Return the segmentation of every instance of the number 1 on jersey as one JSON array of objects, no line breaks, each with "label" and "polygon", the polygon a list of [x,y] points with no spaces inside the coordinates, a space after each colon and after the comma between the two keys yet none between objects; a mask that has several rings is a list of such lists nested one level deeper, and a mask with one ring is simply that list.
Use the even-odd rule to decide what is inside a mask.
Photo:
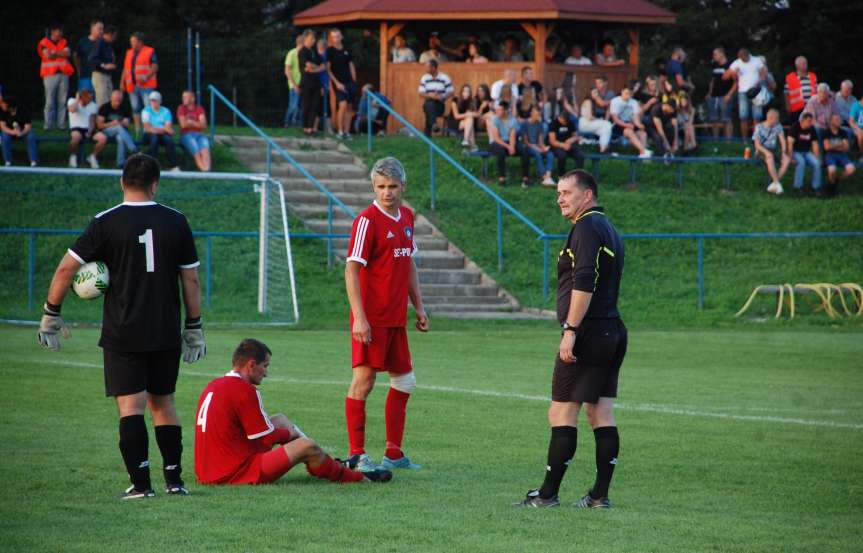
[{"label": "number 1 on jersey", "polygon": [[206,419],[208,411],[209,406],[213,396],[213,392],[209,392],[202,403],[196,419],[196,425],[201,426],[201,431],[206,433]]},{"label": "number 1 on jersey", "polygon": [[154,246],[153,241],[153,233],[152,229],[147,229],[143,234],[138,236],[138,241],[140,244],[144,244],[145,248],[146,266],[146,272],[155,272]]}]

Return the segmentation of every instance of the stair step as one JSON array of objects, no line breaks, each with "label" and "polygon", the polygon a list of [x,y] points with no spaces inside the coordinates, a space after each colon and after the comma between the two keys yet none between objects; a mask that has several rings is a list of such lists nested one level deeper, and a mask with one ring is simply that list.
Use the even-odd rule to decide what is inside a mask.
[{"label": "stair step", "polygon": [[[303,164],[303,166],[308,173],[319,179],[361,179],[367,175],[367,171],[362,167],[351,164],[325,164]],[[271,169],[271,176],[277,180],[289,178],[305,177],[296,167],[287,163],[273,163]],[[266,164],[261,162],[248,162],[247,164],[252,172],[265,173],[267,169]],[[371,186],[366,184],[367,188]]]},{"label": "stair step", "polygon": [[450,269],[446,270],[430,269],[425,269],[418,266],[418,272],[419,280],[421,285],[430,284],[479,284],[481,281],[481,274],[477,271],[465,269]]},{"label": "stair step", "polygon": [[499,290],[498,287],[493,285],[471,284],[466,285],[462,284],[437,284],[421,283],[421,288],[424,298],[428,297],[439,296],[452,297],[456,296],[460,297],[471,296],[491,298],[496,298]]},{"label": "stair step", "polygon": [[463,255],[447,251],[429,251],[425,252],[421,251],[414,259],[418,268],[443,269],[456,269],[464,267],[465,259]]},{"label": "stair step", "polygon": [[[329,163],[347,165],[355,165],[351,154],[335,150],[318,150],[286,149],[287,153],[296,161],[303,164]],[[233,152],[236,157],[247,163],[266,163],[267,149],[265,143],[258,145],[253,145],[234,147]],[[271,154],[271,162],[274,167],[288,162],[275,149]]]},{"label": "stair step", "polygon": [[[303,219],[327,219],[329,211],[327,204],[294,204],[289,207],[296,215]],[[332,211],[334,220],[339,219],[345,219],[352,222],[354,217],[335,205]]]},{"label": "stair step", "polygon": [[[343,179],[318,178],[319,182],[328,190],[337,195],[341,193],[364,194],[368,194],[372,199],[371,185],[368,179],[347,178]],[[310,181],[301,175],[299,178],[294,177],[288,178],[275,178],[282,183],[286,191],[292,190],[301,191],[313,191],[320,192],[318,188]]]},{"label": "stair step", "polygon": [[[321,204],[325,206],[328,204],[328,197],[310,184],[313,189],[307,190],[290,190],[286,189],[285,194],[286,201],[290,204]],[[346,204],[354,208],[359,212],[367,206],[374,200],[374,196],[371,192],[365,193],[334,192],[334,195]]]},{"label": "stair step", "polygon": [[461,313],[470,311],[477,312],[511,312],[517,310],[518,308],[509,303],[503,304],[478,304],[456,303],[447,303],[445,304],[436,304],[428,310],[433,314],[438,313]]},{"label": "stair step", "polygon": [[[338,150],[340,146],[338,142],[330,140],[301,138],[293,137],[271,137],[274,142],[281,147],[287,150]],[[258,145],[265,145],[266,143],[262,138],[255,136],[217,135],[217,140],[221,143],[238,147],[246,147]]]},{"label": "stair step", "polygon": [[[333,219],[333,232],[340,234],[350,234],[352,226],[352,221],[345,219]],[[310,230],[323,233],[327,231],[327,219],[310,219],[303,220]],[[431,236],[433,229],[429,225],[419,225],[414,228],[414,234],[417,236]]]},{"label": "stair step", "polygon": [[424,293],[423,298],[424,303],[429,306],[460,304],[469,305],[475,307],[480,305],[485,306],[500,306],[504,305],[509,306],[511,305],[510,301],[506,298],[495,296],[426,296]]}]

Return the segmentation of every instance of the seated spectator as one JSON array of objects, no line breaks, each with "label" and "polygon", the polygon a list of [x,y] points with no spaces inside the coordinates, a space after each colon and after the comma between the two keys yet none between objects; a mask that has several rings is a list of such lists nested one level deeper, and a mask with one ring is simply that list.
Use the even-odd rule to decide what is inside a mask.
[{"label": "seated spectator", "polygon": [[501,80],[496,81],[492,83],[490,91],[492,101],[496,103],[502,99],[501,96],[505,90],[509,91],[510,96],[504,99],[509,103],[515,102],[519,96],[517,84],[515,82],[516,74],[514,70],[506,69]]},{"label": "seated spectator", "polygon": [[526,88],[516,104],[516,117],[520,125],[522,125],[530,118],[533,108],[539,107],[532,88]]},{"label": "seated spectator", "polygon": [[578,118],[578,114],[575,107],[575,100],[566,94],[564,87],[560,86],[555,88],[554,95],[550,100],[543,105],[544,120],[550,124],[557,119],[561,113],[565,113],[571,124],[577,127]]},{"label": "seated spectator", "polygon": [[444,73],[438,71],[438,62],[434,59],[429,59],[426,63],[428,72],[422,76],[419,87],[419,96],[424,99],[423,108],[425,116],[425,123],[424,134],[430,137],[437,119],[445,114],[445,100],[452,95],[454,91],[452,82],[449,76]]},{"label": "seated spectator", "polygon": [[695,150],[697,146],[694,123],[695,117],[695,111],[692,105],[689,94],[684,92],[680,94],[678,102],[678,121],[680,129],[683,133],[684,137],[683,145],[683,149],[685,153]]},{"label": "seated spectator", "polygon": [[[373,85],[367,84],[362,87],[362,97],[359,103],[355,122],[354,129],[357,134],[364,132],[367,128],[368,123],[368,119],[371,119],[372,127],[372,131],[379,135],[384,134],[386,130],[389,114],[387,110],[380,107],[380,103],[376,100],[369,102],[367,101],[369,97],[367,92],[374,92]],[[377,95],[385,104],[390,105],[390,100],[384,95],[377,93]]]},{"label": "seated spectator", "polygon": [[808,113],[802,115],[799,121],[795,121],[787,137],[788,149],[791,153],[795,167],[793,186],[796,194],[802,195],[806,168],[808,164],[812,169],[812,187],[817,196],[822,196],[821,183],[821,168],[820,151],[817,134],[814,128],[812,114]]},{"label": "seated spectator", "polygon": [[475,122],[476,128],[485,128],[487,120],[493,115],[491,94],[488,85],[484,84],[478,85],[475,100],[475,104],[478,115]]},{"label": "seated spectator", "polygon": [[[863,154],[863,96],[860,100],[851,107],[848,120],[847,121],[851,128],[853,135],[857,139],[858,150]],[[861,157],[861,161],[857,164],[863,163],[863,157]]]},{"label": "seated spectator", "polygon": [[123,167],[127,154],[134,152],[138,149],[129,130],[132,115],[130,107],[123,100],[123,93],[119,90],[115,90],[111,93],[109,102],[99,108],[97,116],[97,127],[106,137],[115,139],[117,146],[116,164],[119,169]]},{"label": "seated spectator", "polygon": [[206,134],[207,128],[207,121],[203,107],[196,104],[195,92],[188,90],[182,93],[182,104],[177,110],[177,117],[180,127],[181,138],[180,143],[184,148],[194,159],[196,165],[200,171],[207,172],[211,170],[211,159],[209,139]]},{"label": "seated spectator", "polygon": [[97,157],[107,142],[107,136],[96,129],[96,120],[98,112],[98,107],[92,99],[92,92],[88,89],[81,89],[75,97],[69,99],[67,103],[67,110],[69,114],[70,140],[69,148],[70,152],[69,166],[74,168],[78,166],[77,160],[81,143],[89,140],[95,143],[93,152],[86,159],[92,169],[98,169],[99,165]]},{"label": "seated spectator", "polygon": [[813,115],[815,128],[819,135],[829,127],[831,117],[835,114],[838,114],[833,96],[827,83],[822,82],[817,85],[816,91],[816,95],[809,99],[804,108],[803,113],[810,113]]},{"label": "seated spectator", "polygon": [[688,73],[685,63],[686,55],[684,49],[678,46],[674,48],[670,58],[666,65],[666,74],[668,78],[677,89],[691,93],[695,88]]},{"label": "seated spectator", "polygon": [[578,132],[583,135],[589,133],[597,135],[599,139],[599,149],[600,153],[607,153],[612,135],[613,127],[610,121],[598,116],[591,96],[587,98],[582,102],[578,119]]},{"label": "seated spectator", "polygon": [[416,56],[413,50],[409,48],[403,35],[397,35],[394,39],[394,46],[392,50],[392,59],[393,63],[407,63],[416,62]]},{"label": "seated spectator", "polygon": [[618,95],[608,88],[608,81],[606,76],[600,76],[594,79],[595,86],[590,93],[594,108],[594,115],[599,118],[609,119],[608,113],[607,113],[611,100]]},{"label": "seated spectator", "polygon": [[676,111],[677,106],[675,100],[670,98],[666,101],[654,104],[650,111],[650,123],[647,127],[648,133],[655,147],[659,154],[667,157],[672,156],[677,152],[678,148],[677,116]]},{"label": "seated spectator", "polygon": [[[839,114],[834,114],[830,117],[828,128],[820,135],[825,153],[824,162],[827,168],[827,186],[825,192],[828,196],[833,196],[837,193],[839,180],[849,177],[855,172],[855,167],[848,157],[849,145],[848,135],[841,127],[841,120]],[[839,173],[840,167],[844,171]]]},{"label": "seated spectator", "polygon": [[[498,182],[500,186],[505,186],[507,178],[506,158],[510,156],[520,156],[523,152],[523,148],[517,138],[518,123],[510,114],[510,107],[506,101],[499,101],[495,108],[495,114],[491,119],[488,128],[489,150],[497,159]],[[524,161],[522,161],[522,170],[524,178]]]},{"label": "seated spectator", "polygon": [[2,133],[2,148],[5,166],[11,166],[13,157],[12,146],[13,140],[22,140],[26,142],[30,165],[34,167],[38,165],[38,146],[36,138],[32,130],[32,120],[26,109],[19,106],[16,100],[12,96],[7,96],[0,98],[0,133]]},{"label": "seated spectator", "polygon": [[752,56],[748,49],[742,47],[738,53],[738,58],[732,62],[726,74],[727,78],[735,79],[738,97],[738,115],[740,123],[742,136],[748,136],[750,126],[750,119],[757,124],[763,117],[762,106],[753,104],[754,95],[750,96],[750,90],[757,94],[762,80],[766,74],[766,68],[759,57]]},{"label": "seated spectator", "polygon": [[570,65],[577,65],[582,66],[593,65],[593,62],[587,57],[583,53],[583,49],[581,45],[576,44],[572,46],[569,57],[565,59],[564,63]]},{"label": "seated spectator", "polygon": [[[787,147],[783,129],[779,121],[779,112],[775,109],[770,109],[764,122],[759,123],[756,127],[752,137],[757,155],[763,158],[769,175],[772,180],[766,189],[770,193],[778,195],[784,193],[780,182],[788,168],[791,160]],[[776,154],[780,154],[780,166],[778,171],[776,165]]]},{"label": "seated spectator", "polygon": [[839,93],[834,96],[835,111],[840,115],[843,125],[847,125],[850,115],[850,111],[853,105],[857,103],[857,98],[852,94],[853,90],[853,82],[847,79],[841,82]]},{"label": "seated spectator", "polygon": [[497,57],[497,61],[502,62],[525,62],[524,57],[520,51],[520,45],[514,36],[507,36],[504,40],[501,51]]},{"label": "seated spectator", "polygon": [[640,116],[640,107],[637,101],[633,99],[630,85],[625,85],[622,89],[620,95],[611,100],[609,110],[611,119],[614,125],[614,133],[621,134],[639,151],[639,157],[648,158],[652,156],[652,152],[646,148],[647,140],[646,132]]},{"label": "seated spectator", "polygon": [[542,105],[544,100],[543,95],[543,85],[538,81],[534,79],[533,69],[529,66],[527,66],[521,69],[521,81],[518,85],[518,92],[520,97],[528,87],[532,88],[534,92],[534,99],[538,105]]},{"label": "seated spectator", "polygon": [[737,88],[737,83],[735,79],[731,78],[728,72],[731,64],[727,58],[724,48],[718,47],[713,50],[711,77],[706,98],[709,119],[713,136],[718,138],[720,131],[720,127],[724,127],[724,137],[731,138],[733,131],[732,114],[733,108],[732,99]]},{"label": "seated spectator", "polygon": [[529,157],[533,157],[537,166],[537,176],[542,175],[542,185],[547,186],[556,185],[551,176],[552,165],[554,157],[549,146],[545,144],[541,112],[537,105],[533,105],[527,120],[522,126],[521,133],[523,144],[523,171],[522,186],[527,187],[529,183]]},{"label": "seated spectator", "polygon": [[463,136],[461,145],[470,148],[470,151],[476,151],[475,132],[476,121],[479,117],[479,113],[476,108],[476,102],[470,85],[466,84],[462,86],[459,96],[454,96],[451,100],[451,109],[452,129],[462,130]]},{"label": "seated spectator", "polygon": [[152,91],[148,97],[149,105],[142,111],[141,118],[144,129],[144,143],[148,145],[148,155],[158,159],[159,144],[164,146],[171,170],[175,172],[181,171],[177,164],[173,137],[172,117],[170,111],[162,105],[162,95],[157,91]]},{"label": "seated spectator", "polygon": [[652,123],[650,112],[654,105],[660,101],[660,97],[657,77],[654,75],[650,75],[645,78],[644,85],[640,87],[640,84],[634,85],[633,90],[633,96],[639,103],[642,122],[645,127],[649,127]]},{"label": "seated spectator", "polygon": [[469,63],[487,63],[489,62],[488,58],[483,55],[480,51],[478,43],[474,42],[468,43],[468,56],[465,61]]},{"label": "seated spectator", "polygon": [[584,158],[578,146],[580,138],[576,131],[576,126],[572,123],[569,113],[565,111],[559,111],[549,129],[549,143],[553,155],[557,160],[557,168],[559,176],[566,174],[566,158],[572,158],[575,162],[575,168],[583,168]]},{"label": "seated spectator", "polygon": [[616,55],[614,42],[607,41],[603,43],[601,51],[595,55],[595,61],[596,65],[609,67],[625,65],[624,60],[620,59]]}]

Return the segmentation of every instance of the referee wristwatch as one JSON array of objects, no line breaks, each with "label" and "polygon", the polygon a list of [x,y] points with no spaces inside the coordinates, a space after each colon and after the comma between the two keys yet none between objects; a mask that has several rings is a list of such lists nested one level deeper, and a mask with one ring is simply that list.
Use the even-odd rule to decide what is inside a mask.
[{"label": "referee wristwatch", "polygon": [[563,335],[564,333],[568,331],[577,332],[578,328],[577,326],[569,324],[569,323],[565,321],[562,326],[562,330],[561,334]]}]

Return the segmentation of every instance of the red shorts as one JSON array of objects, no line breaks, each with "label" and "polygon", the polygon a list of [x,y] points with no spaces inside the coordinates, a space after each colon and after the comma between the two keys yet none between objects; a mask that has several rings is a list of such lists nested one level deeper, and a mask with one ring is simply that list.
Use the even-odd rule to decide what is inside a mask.
[{"label": "red shorts", "polygon": [[232,484],[268,484],[277,480],[289,471],[294,465],[284,448],[280,446],[267,452],[256,454],[245,470],[235,475],[230,482]]},{"label": "red shorts", "polygon": [[378,371],[385,371],[403,374],[412,372],[412,361],[408,343],[406,327],[371,327],[371,343],[367,345],[352,339],[352,367],[363,366],[369,366]]}]

